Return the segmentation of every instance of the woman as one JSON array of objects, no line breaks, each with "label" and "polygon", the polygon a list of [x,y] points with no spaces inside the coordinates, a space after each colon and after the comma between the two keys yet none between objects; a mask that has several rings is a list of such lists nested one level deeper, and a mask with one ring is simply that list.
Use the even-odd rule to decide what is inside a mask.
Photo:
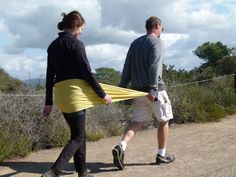
[{"label": "woman", "polygon": [[73,156],[74,158],[74,164],[79,177],[92,177],[93,175],[88,174],[86,163],[86,149],[85,126],[85,118],[86,110],[77,110],[77,104],[71,100],[79,99],[75,90],[71,90],[74,86],[68,85],[68,81],[75,81],[79,79],[85,80],[92,88],[98,96],[108,104],[112,102],[111,96],[107,95],[98,83],[91,71],[91,69],[86,54],[84,45],[78,38],[83,30],[85,22],[79,11],[73,11],[68,14],[62,13],[63,20],[58,23],[58,29],[64,32],[59,32],[59,37],[54,40],[49,46],[47,51],[48,53],[47,69],[46,84],[46,97],[45,106],[43,112],[44,116],[48,116],[52,110],[53,86],[57,89],[60,84],[60,88],[64,87],[65,92],[62,93],[55,90],[55,98],[60,99],[60,96],[67,99],[65,102],[71,101],[70,107],[73,107],[74,112],[62,112],[64,117],[70,128],[71,138],[67,145],[65,146],[60,155],[49,171],[43,174],[42,177],[54,177],[59,176],[60,172],[62,172],[65,166]]}]

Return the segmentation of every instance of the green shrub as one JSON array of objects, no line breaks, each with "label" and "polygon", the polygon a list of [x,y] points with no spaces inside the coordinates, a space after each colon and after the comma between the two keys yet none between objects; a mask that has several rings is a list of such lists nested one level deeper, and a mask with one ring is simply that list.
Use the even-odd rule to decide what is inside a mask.
[{"label": "green shrub", "polygon": [[64,121],[61,120],[61,122],[56,122],[59,121],[52,118],[46,121],[47,124],[45,125],[44,129],[45,133],[44,131],[45,136],[41,136],[39,143],[41,147],[40,148],[38,147],[37,149],[46,149],[63,146],[68,142],[70,134],[69,133],[69,129]]},{"label": "green shrub", "polygon": [[216,104],[212,104],[210,105],[206,105],[205,110],[204,108],[205,114],[205,116],[201,117],[197,117],[196,120],[196,122],[205,122],[218,121],[226,115],[225,110],[222,106]]},{"label": "green shrub", "polygon": [[9,130],[5,129],[2,127],[1,126],[0,135],[0,162],[7,158],[15,157],[17,156],[22,157],[28,154],[31,150],[30,145],[31,145],[29,140],[23,135],[17,132],[9,132]]},{"label": "green shrub", "polygon": [[174,118],[175,123],[181,123],[194,122],[196,117],[198,113],[198,107],[197,102],[193,102],[191,98],[193,96],[189,96],[187,93],[191,90],[189,87],[185,87],[181,89],[171,89],[169,93],[170,98],[172,102],[172,106]]},{"label": "green shrub", "polygon": [[107,131],[107,136],[116,136],[120,135],[123,129],[123,126],[119,123],[115,122],[114,121],[112,125],[111,123],[111,125]]},{"label": "green shrub", "polygon": [[189,85],[177,88],[169,88],[169,94],[172,102],[174,117],[176,123],[197,122],[201,122],[218,121],[227,114],[235,113],[236,103],[236,96],[234,92],[232,78],[218,81],[214,81],[198,85]]},{"label": "green shrub", "polygon": [[87,130],[86,131],[86,137],[87,141],[97,141],[105,137],[105,136],[104,132],[96,130],[89,129]]},{"label": "green shrub", "polygon": [[97,131],[102,130],[105,136],[112,136],[117,135],[121,133],[123,129],[122,123],[125,118],[124,116],[125,116],[124,112],[125,112],[123,108],[119,106],[119,104],[114,103],[111,105],[103,105],[92,108],[87,110],[87,126],[85,126],[89,129]]}]

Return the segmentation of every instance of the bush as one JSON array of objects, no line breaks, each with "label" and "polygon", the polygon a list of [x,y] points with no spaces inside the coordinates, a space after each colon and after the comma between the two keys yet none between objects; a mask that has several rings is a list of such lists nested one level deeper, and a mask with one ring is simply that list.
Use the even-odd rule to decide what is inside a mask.
[{"label": "bush", "polygon": [[31,151],[30,146],[30,142],[28,138],[21,134],[15,131],[10,131],[3,127],[1,127],[0,136],[0,162],[4,160],[5,158],[9,158],[17,156],[22,157],[26,155]]},{"label": "bush", "polygon": [[33,146],[37,149],[49,149],[51,148],[64,146],[68,141],[69,139],[69,129],[67,126],[67,125],[61,116],[56,117],[54,112],[53,115],[47,120],[45,120],[44,124],[41,125],[45,125],[43,127],[43,131],[40,137],[38,143]]},{"label": "bush", "polygon": [[30,151],[49,148],[63,146],[68,140],[68,128],[64,121],[60,112],[56,108],[48,119],[42,116],[43,102],[43,97],[39,96],[33,96],[29,97],[25,96],[19,96],[15,97],[11,96],[0,96],[0,110],[1,114],[0,121],[0,144],[1,153],[1,157],[0,161],[6,158],[14,156],[22,156],[26,154]]},{"label": "bush", "polygon": [[205,116],[200,117],[200,116],[196,118],[195,122],[207,122],[218,121],[226,115],[225,110],[222,106],[216,104],[212,104],[210,105],[209,105],[204,108],[205,114]]},{"label": "bush", "polygon": [[87,129],[86,132],[86,137],[88,141],[97,141],[105,137],[105,133],[103,131],[99,130],[94,130],[90,128],[91,129]]},{"label": "bush", "polygon": [[219,121],[223,117],[227,114],[235,113],[236,101],[236,96],[234,92],[233,85],[233,80],[232,78],[226,79],[214,81],[198,85],[189,85],[182,87],[169,88],[169,94],[172,101],[173,110],[175,121],[176,123],[199,122]]},{"label": "bush", "polygon": [[126,118],[125,109],[117,103],[114,103],[110,105],[103,105],[92,108],[87,110],[87,128],[94,131],[96,135],[97,131],[98,132],[103,133],[103,137],[108,136],[115,136],[120,134],[121,133],[123,129],[122,122],[124,122]]},{"label": "bush", "polygon": [[[1,115],[0,119],[0,138],[1,160],[14,156],[23,156],[29,152],[41,149],[45,149],[63,146],[68,142],[70,134],[69,133],[69,128],[64,119],[60,111],[55,106],[50,116],[46,118],[42,116],[42,112],[44,101],[44,97],[40,96],[6,96],[2,95],[0,98],[0,109]],[[112,136],[119,135],[122,131],[126,116],[126,112],[124,108],[118,104],[114,104],[107,106],[108,105],[99,106],[87,110],[87,122],[86,126],[87,132],[87,141],[96,141],[107,136]],[[39,95],[40,93],[31,91],[31,94]],[[2,127],[7,127],[4,130]]]}]

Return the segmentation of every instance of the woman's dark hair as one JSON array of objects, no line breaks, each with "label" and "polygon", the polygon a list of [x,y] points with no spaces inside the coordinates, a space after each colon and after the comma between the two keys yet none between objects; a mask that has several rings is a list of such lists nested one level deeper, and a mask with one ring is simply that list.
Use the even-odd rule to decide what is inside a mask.
[{"label": "woman's dark hair", "polygon": [[146,23],[145,26],[147,31],[149,31],[150,30],[158,27],[158,24],[161,25],[161,20],[158,18],[154,16],[149,17],[146,21]]},{"label": "woman's dark hair", "polygon": [[60,30],[71,29],[73,28],[83,26],[81,25],[85,24],[85,21],[81,14],[77,11],[73,11],[67,14],[63,13],[60,15],[63,17],[62,21],[58,23],[57,28]]}]

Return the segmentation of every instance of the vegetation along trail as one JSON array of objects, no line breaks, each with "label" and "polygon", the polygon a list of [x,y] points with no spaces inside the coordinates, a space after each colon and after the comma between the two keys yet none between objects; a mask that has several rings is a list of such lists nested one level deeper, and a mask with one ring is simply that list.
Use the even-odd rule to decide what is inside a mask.
[{"label": "vegetation along trail", "polygon": [[[140,132],[137,135],[129,144],[128,148],[125,155],[125,160],[126,168],[122,171],[117,170],[112,163],[112,159],[111,150],[115,144],[119,141],[120,137],[105,138],[97,142],[89,142],[87,145],[88,148],[87,153],[88,166],[92,173],[97,177],[178,177],[236,177],[236,115],[225,118],[221,122],[180,125],[175,125],[171,127],[170,136],[168,147],[168,151],[176,155],[176,162],[166,165],[155,165],[155,156],[154,156],[156,144],[156,130],[152,129]],[[61,150],[62,149],[52,149],[33,153],[25,158],[21,159],[9,160],[0,164],[0,176],[3,177],[11,176],[26,177],[34,177],[38,176],[49,168],[55,160]],[[62,176],[76,176],[72,163],[70,163]]]}]

